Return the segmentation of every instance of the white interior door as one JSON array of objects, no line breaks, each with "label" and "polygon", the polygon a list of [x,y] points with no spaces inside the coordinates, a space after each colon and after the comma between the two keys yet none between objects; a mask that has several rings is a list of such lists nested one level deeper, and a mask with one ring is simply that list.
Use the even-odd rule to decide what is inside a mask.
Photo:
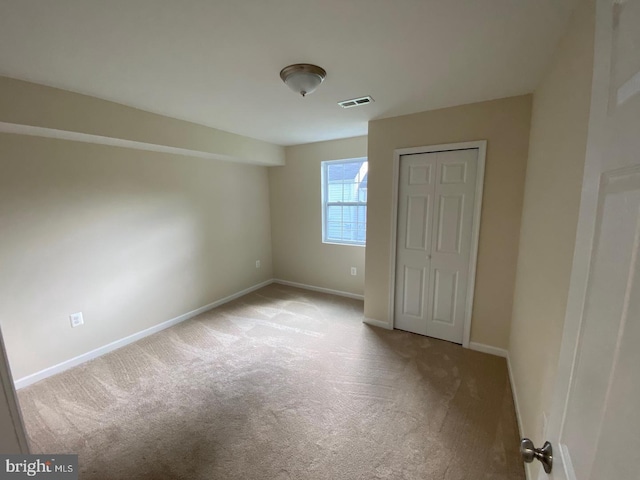
[{"label": "white interior door", "polygon": [[467,296],[469,285],[471,251],[478,157],[478,148],[469,149],[402,155],[400,159],[396,264],[394,324],[396,328],[463,344]]},{"label": "white interior door", "polygon": [[573,267],[557,382],[547,435],[554,448],[554,463],[551,475],[553,479],[608,480],[628,480],[640,478],[638,460],[640,445],[640,130],[640,0],[597,0],[594,78],[586,166]]}]

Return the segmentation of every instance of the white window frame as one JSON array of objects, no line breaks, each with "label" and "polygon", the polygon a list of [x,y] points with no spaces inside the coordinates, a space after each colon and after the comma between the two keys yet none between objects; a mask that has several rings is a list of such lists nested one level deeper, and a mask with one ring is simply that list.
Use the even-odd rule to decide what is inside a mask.
[{"label": "white window frame", "polygon": [[326,244],[343,245],[362,247],[366,247],[366,226],[365,229],[365,238],[364,242],[343,240],[339,241],[331,240],[327,240],[326,229],[326,207],[330,205],[355,206],[363,206],[367,207],[368,201],[368,194],[366,202],[333,202],[329,203],[327,200],[327,188],[328,186],[326,177],[328,165],[337,164],[356,163],[366,161],[368,166],[368,157],[359,157],[355,158],[321,161],[321,201],[322,223],[322,243]]}]

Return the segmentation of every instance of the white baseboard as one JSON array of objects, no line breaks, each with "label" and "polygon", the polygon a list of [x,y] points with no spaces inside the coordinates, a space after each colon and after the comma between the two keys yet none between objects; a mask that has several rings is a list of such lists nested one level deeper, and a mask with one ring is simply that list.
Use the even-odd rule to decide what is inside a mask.
[{"label": "white baseboard", "polygon": [[[508,350],[495,347],[475,342],[470,342],[469,347],[470,349],[502,357],[506,359],[507,363],[508,374],[511,386],[512,395],[514,403],[518,430],[521,439],[523,436],[522,419],[519,401],[512,368],[509,352]],[[525,474],[527,480],[532,480],[531,466],[530,464],[525,464]]]},{"label": "white baseboard", "polygon": [[19,379],[14,382],[16,390],[23,388],[53,375],[57,374],[122,347],[153,334],[185,321],[205,312],[273,283],[272,279],[260,283],[189,312],[113,342],[70,359],[53,366]]},{"label": "white baseboard", "polygon": [[357,294],[320,287],[308,285],[296,282],[278,279],[273,279],[273,283],[314,291],[336,295],[359,300],[364,300],[364,296]]},{"label": "white baseboard", "polygon": [[[508,350],[495,347],[475,342],[470,342],[469,347],[470,349],[502,357],[506,359],[509,379],[511,386],[512,395],[514,403],[518,431],[521,439],[523,436],[522,420],[520,406],[517,393],[509,352]],[[532,480],[531,466],[530,464],[525,464],[525,475],[527,480]]]},{"label": "white baseboard", "polygon": [[469,349],[501,357],[506,358],[508,357],[508,352],[507,350],[492,346],[475,342],[469,342]]},{"label": "white baseboard", "polygon": [[374,319],[366,317],[363,319],[363,323],[373,326],[389,330],[393,330],[393,329],[389,323]]}]

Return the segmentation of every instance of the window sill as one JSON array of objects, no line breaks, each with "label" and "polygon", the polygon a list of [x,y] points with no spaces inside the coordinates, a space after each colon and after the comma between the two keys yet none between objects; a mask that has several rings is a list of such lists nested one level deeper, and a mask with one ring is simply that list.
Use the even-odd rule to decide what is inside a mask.
[{"label": "window sill", "polygon": [[349,246],[352,247],[366,247],[366,244],[345,243],[330,241],[324,241],[323,239],[322,244],[331,245]]}]

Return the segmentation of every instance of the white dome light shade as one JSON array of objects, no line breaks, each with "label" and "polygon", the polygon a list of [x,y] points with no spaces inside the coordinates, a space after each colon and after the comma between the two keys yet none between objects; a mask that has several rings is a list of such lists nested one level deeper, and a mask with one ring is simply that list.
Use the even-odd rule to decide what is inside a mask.
[{"label": "white dome light shade", "polygon": [[315,91],[326,77],[326,71],[319,66],[307,64],[296,64],[285,67],[280,73],[280,76],[287,86],[297,93],[300,93],[303,97]]}]

